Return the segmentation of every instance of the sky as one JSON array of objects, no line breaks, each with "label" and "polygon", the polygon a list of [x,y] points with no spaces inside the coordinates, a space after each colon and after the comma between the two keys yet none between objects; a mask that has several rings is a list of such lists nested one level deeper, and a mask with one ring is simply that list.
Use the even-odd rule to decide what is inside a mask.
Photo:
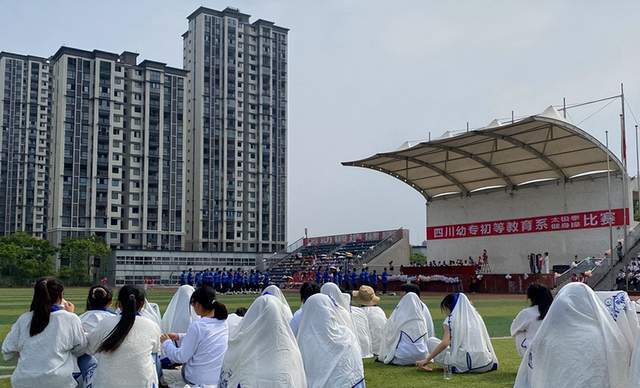
[{"label": "sky", "polygon": [[[409,186],[378,172],[340,165],[341,161],[354,160],[399,147],[405,141],[435,137],[447,130],[482,127],[495,118],[536,114],[553,104],[576,103],[619,94],[620,83],[624,81],[627,104],[627,138],[630,176],[636,174],[634,118],[629,108],[640,118],[640,51],[636,50],[640,29],[640,1],[597,2],[593,1],[441,1],[315,0],[171,1],[149,0],[124,1],[0,0],[0,50],[48,57],[62,45],[115,52],[132,51],[140,53],[139,59],[151,59],[182,68],[182,35],[187,29],[186,17],[200,5],[220,10],[229,5],[253,16],[289,28],[289,80],[288,241],[295,242],[307,227],[310,236],[392,229],[402,227],[410,229],[412,243],[421,244],[425,234],[425,200]],[[610,132],[610,147],[620,155],[619,100],[608,105],[598,104],[570,111],[569,119],[604,143],[606,129]]]}]

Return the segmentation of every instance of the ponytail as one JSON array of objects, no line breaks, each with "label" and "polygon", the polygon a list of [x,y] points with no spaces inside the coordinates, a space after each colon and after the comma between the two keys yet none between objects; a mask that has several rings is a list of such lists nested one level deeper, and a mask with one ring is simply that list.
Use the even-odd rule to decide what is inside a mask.
[{"label": "ponytail", "polygon": [[199,303],[205,310],[214,312],[214,318],[221,320],[226,320],[228,316],[228,312],[225,305],[215,300],[216,296],[215,291],[211,286],[205,285],[195,290],[191,296],[190,300],[190,304]]},{"label": "ponytail", "polygon": [[104,309],[111,304],[113,295],[110,289],[101,285],[97,285],[90,288],[88,294],[86,305],[86,310],[99,310]]},{"label": "ponytail", "polygon": [[213,306],[214,314],[214,318],[218,319],[219,320],[226,320],[228,316],[228,312],[226,306],[218,301],[214,301]]},{"label": "ponytail", "polygon": [[34,286],[34,293],[30,308],[33,313],[29,330],[30,336],[34,336],[42,332],[47,326],[50,320],[50,315],[53,307],[62,297],[64,288],[62,284],[56,279],[52,277],[45,277],[37,280]]},{"label": "ponytail", "polygon": [[145,300],[145,296],[144,291],[137,287],[130,285],[125,285],[120,290],[118,294],[118,301],[121,311],[121,317],[117,324],[98,348],[98,352],[111,352],[117,350],[127,336],[135,322],[138,311],[144,304]]}]

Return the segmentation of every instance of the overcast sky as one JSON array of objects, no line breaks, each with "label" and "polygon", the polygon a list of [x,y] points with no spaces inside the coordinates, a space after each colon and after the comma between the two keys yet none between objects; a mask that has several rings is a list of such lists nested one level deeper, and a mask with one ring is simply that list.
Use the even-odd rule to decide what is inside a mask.
[{"label": "overcast sky", "polygon": [[[636,48],[640,33],[640,2],[550,1],[523,2],[507,1],[344,1],[334,0],[160,1],[156,0],[134,1],[0,1],[0,50],[43,56],[52,55],[61,45],[118,52],[126,50],[137,52],[144,58],[182,67],[182,34],[187,28],[186,16],[201,5],[217,9],[233,6],[249,14],[289,28],[289,172],[288,241],[293,242],[308,228],[311,236],[409,227],[413,244],[424,240],[425,214],[424,199],[410,187],[381,173],[339,165],[340,161],[352,160],[397,148],[404,141],[439,136],[444,130],[483,126],[495,118],[538,113],[551,104],[580,102],[618,94],[620,82],[625,82],[626,98],[636,114],[640,114],[640,53]],[[579,125],[604,143],[604,130],[610,130],[613,151],[620,155],[619,102],[615,102]],[[632,115],[627,113],[630,174],[636,174]],[[602,104],[570,112],[576,125],[600,108]]]}]

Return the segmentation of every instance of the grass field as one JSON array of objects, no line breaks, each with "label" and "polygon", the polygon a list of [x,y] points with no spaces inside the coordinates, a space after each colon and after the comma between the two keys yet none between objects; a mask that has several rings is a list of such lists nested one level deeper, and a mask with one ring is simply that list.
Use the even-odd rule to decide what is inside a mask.
[{"label": "grass field", "polygon": [[[365,360],[365,375],[368,388],[399,387],[458,387],[473,388],[496,387],[512,387],[520,360],[515,350],[513,339],[494,339],[493,344],[500,362],[499,371],[478,375],[454,375],[452,380],[444,381],[440,369],[430,373],[419,372],[413,367],[390,366],[370,360]],[[468,295],[484,319],[491,338],[509,336],[509,327],[513,318],[525,304],[524,296],[475,294]],[[32,293],[32,289],[0,289],[0,338],[4,339],[12,324],[20,314],[26,311],[30,303]],[[442,295],[427,294],[421,298],[430,308],[438,336],[441,336],[443,315],[438,308]],[[227,305],[230,312],[239,307],[248,307],[256,295],[221,295],[218,299]],[[148,290],[148,299],[159,304],[163,312],[175,290],[159,289]],[[87,289],[66,289],[65,297],[76,305],[77,313],[83,313]],[[9,378],[15,363],[0,360],[0,388],[10,388]],[[389,315],[399,300],[399,296],[384,296],[380,305]],[[286,295],[294,312],[300,304],[297,294]]]}]

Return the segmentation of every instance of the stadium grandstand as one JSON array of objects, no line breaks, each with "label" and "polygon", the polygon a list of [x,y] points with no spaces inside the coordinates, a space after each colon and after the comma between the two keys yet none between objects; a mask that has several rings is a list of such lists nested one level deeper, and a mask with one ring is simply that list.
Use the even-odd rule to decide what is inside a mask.
[{"label": "stadium grandstand", "polygon": [[[579,272],[591,276],[586,281],[599,288],[611,288],[613,276],[608,277],[640,252],[640,229],[638,225],[638,195],[635,178],[629,177],[624,163],[598,140],[566,119],[552,106],[540,114],[504,122],[494,120],[484,128],[446,132],[442,137],[426,141],[404,143],[399,149],[342,164],[374,170],[390,176],[414,188],[426,201],[426,226],[427,254],[429,260],[474,259],[480,252],[487,251],[490,272],[500,274],[525,274],[530,272],[528,259],[531,253],[549,252],[551,264],[567,269],[557,280],[557,285],[569,281]],[[622,248],[615,248],[619,241]]]},{"label": "stadium grandstand", "polygon": [[320,268],[328,268],[341,269],[343,273],[353,268],[361,269],[363,266],[380,271],[390,263],[398,267],[408,264],[410,254],[409,231],[405,229],[392,230],[336,235],[306,238],[299,240],[298,247],[292,250],[285,255],[271,260],[267,264],[273,280],[278,283],[286,283],[292,286],[298,285],[310,271],[314,271]]}]

